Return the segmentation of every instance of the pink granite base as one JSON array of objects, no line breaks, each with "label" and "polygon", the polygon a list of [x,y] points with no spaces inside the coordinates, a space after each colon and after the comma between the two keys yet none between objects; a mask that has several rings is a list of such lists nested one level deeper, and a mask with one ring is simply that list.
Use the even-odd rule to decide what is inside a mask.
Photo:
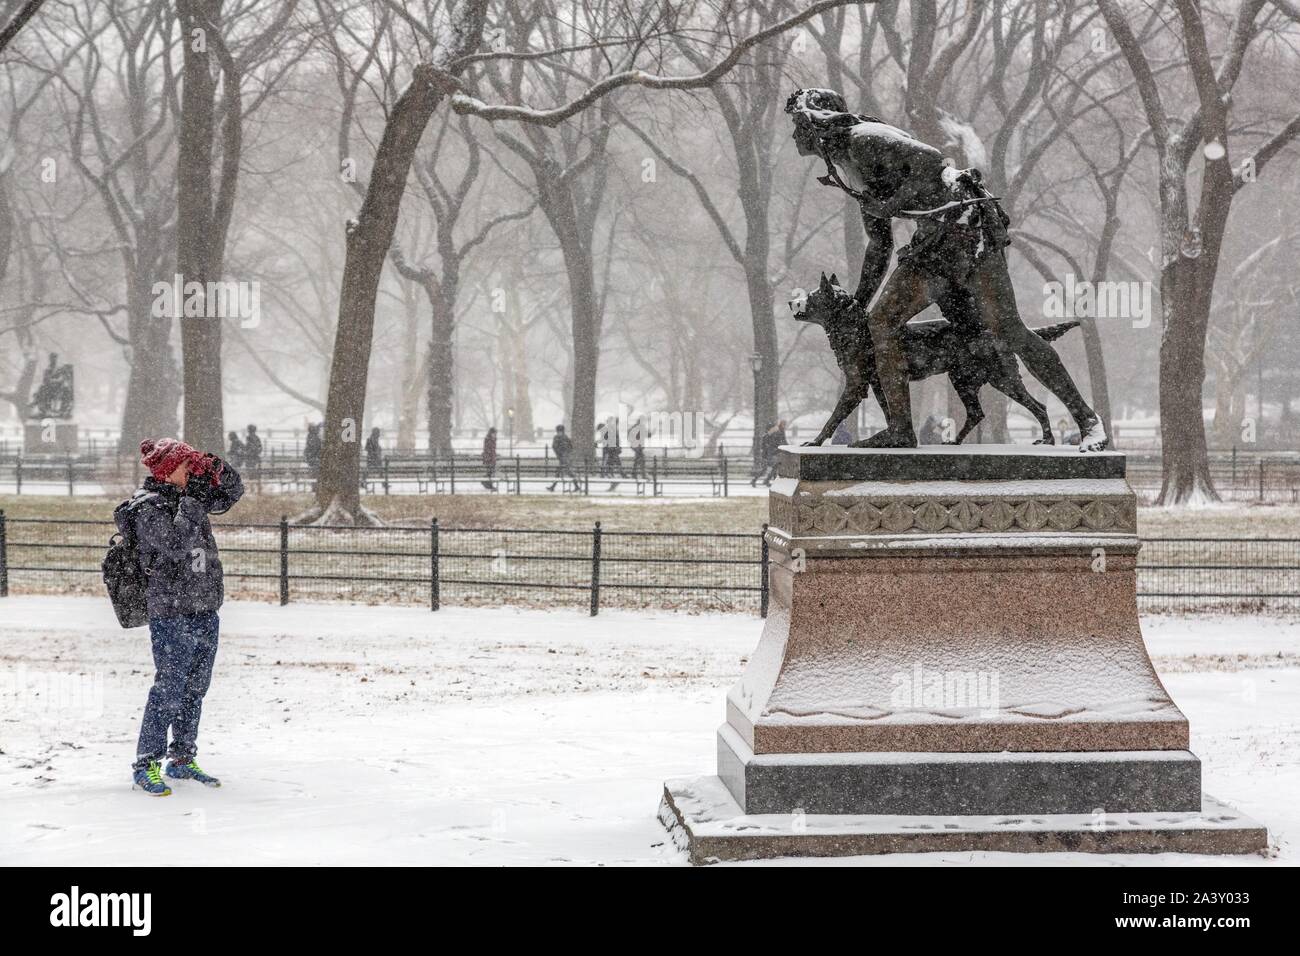
[{"label": "pink granite base", "polygon": [[895,552],[878,545],[853,557],[794,556],[777,534],[772,542],[771,609],[759,644],[741,679],[728,694],[727,720],[754,753],[1187,750],[1189,726],[1154,672],[1142,639],[1135,600],[1135,547],[1115,544],[1106,555],[1103,571],[1091,547],[1037,554],[1008,547],[965,554],[956,539],[946,549],[912,544]]}]

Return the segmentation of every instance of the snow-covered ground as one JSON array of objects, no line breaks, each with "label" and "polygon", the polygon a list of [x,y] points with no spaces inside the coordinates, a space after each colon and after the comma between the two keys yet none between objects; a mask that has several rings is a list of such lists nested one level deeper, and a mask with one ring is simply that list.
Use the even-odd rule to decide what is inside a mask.
[{"label": "snow-covered ground", "polygon": [[[683,863],[654,817],[665,778],[713,772],[715,727],[722,721],[724,694],[757,641],[761,623],[753,616],[603,612],[597,619],[562,611],[448,608],[435,614],[416,608],[232,603],[223,610],[222,642],[212,691],[205,704],[199,763],[226,781],[218,791],[180,782],[171,798],[151,798],[129,788],[129,765],[152,669],[147,631],[119,629],[104,599],[14,596],[0,601],[0,864],[424,864]],[[1203,760],[1205,790],[1270,826],[1277,861],[1295,862],[1300,819],[1300,622],[1250,617],[1190,618],[1146,618],[1147,640],[1169,691],[1191,720],[1193,749]],[[1268,863],[1268,858],[967,854],[892,856],[817,863],[918,864],[1095,864]]]}]

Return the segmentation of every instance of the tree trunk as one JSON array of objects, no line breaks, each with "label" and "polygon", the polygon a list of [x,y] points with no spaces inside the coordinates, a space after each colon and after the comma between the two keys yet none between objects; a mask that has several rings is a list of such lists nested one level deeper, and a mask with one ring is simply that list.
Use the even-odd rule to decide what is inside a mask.
[{"label": "tree trunk", "polygon": [[986,416],[980,427],[982,430],[981,441],[996,444],[1007,444],[1011,442],[1007,421],[1009,406],[1009,399],[997,389],[985,388],[981,400]]},{"label": "tree trunk", "polygon": [[1099,331],[1094,318],[1083,318],[1080,325],[1088,368],[1091,400],[1093,409],[1103,422],[1107,435],[1111,437],[1111,448],[1115,443],[1104,353]]},{"label": "tree trunk", "polygon": [[570,434],[579,458],[586,458],[592,456],[596,419],[596,390],[599,360],[599,330],[600,322],[594,286],[594,266],[590,255],[581,250],[565,246],[564,251],[570,286],[572,319],[573,357],[573,387],[570,417]]},{"label": "tree trunk", "polygon": [[769,426],[779,420],[778,395],[780,371],[777,331],[774,310],[774,295],[768,273],[769,261],[769,239],[765,200],[755,196],[751,202],[742,197],[742,203],[745,207],[747,228],[744,261],[746,287],[751,316],[754,350],[760,360],[760,366],[754,374],[754,410],[752,452],[757,467],[761,453],[762,438]]},{"label": "tree trunk", "polygon": [[421,395],[426,389],[421,387],[427,383],[427,355],[424,363],[419,360],[418,351],[419,310],[417,290],[412,284],[404,283],[401,290],[405,316],[402,337],[401,373],[400,384],[396,389],[395,406],[397,425],[396,447],[399,452],[409,453],[414,450]]},{"label": "tree trunk", "polygon": [[517,295],[511,295],[511,311],[500,318],[498,326],[498,348],[500,353],[503,379],[503,399],[507,410],[514,412],[507,424],[516,440],[532,436],[534,427],[529,390],[530,386],[528,373],[526,327]]},{"label": "tree trunk", "polygon": [[[31,252],[32,245],[26,227],[19,224],[11,199],[12,194],[11,171],[12,153],[0,161],[4,168],[0,170],[0,285],[8,278],[9,267],[15,236],[22,236],[30,264],[30,288],[22,290],[21,297],[31,302],[45,301],[45,274],[41,264]],[[12,404],[18,421],[25,421],[39,362],[32,327],[36,306],[24,305],[16,314],[13,330],[17,347],[23,358],[21,369],[11,391],[0,394]]]},{"label": "tree trunk", "polygon": [[422,63],[415,68],[412,81],[393,107],[377,151],[368,189],[358,217],[347,224],[346,256],[340,296],[339,316],[331,365],[320,476],[317,486],[317,511],[311,514],[313,518],[357,522],[365,520],[360,508],[360,434],[363,422],[379,280],[393,237],[412,158],[432,113],[449,91],[439,83],[434,66]]},{"label": "tree trunk", "polygon": [[779,360],[772,288],[767,275],[766,242],[760,262],[747,253],[746,270],[746,285],[749,299],[754,339],[754,349],[761,361],[760,367],[754,374],[754,412],[753,447],[756,464],[760,453],[762,438],[768,427],[779,419],[778,401],[779,373]]},{"label": "tree trunk", "polygon": [[454,90],[443,72],[447,64],[479,48],[488,0],[463,0],[451,14],[453,23],[451,39],[437,47],[433,63],[421,63],[414,69],[411,82],[394,104],[384,128],[361,211],[347,226],[346,255],[340,296],[339,317],[331,364],[321,468],[317,488],[317,508],[301,517],[324,521],[370,522],[360,509],[360,431],[363,420],[379,280],[390,248],[413,156],[434,109]]},{"label": "tree trunk", "polygon": [[[216,101],[215,56],[210,45],[220,41],[210,34],[201,45],[195,41],[193,30],[215,31],[220,8],[220,0],[186,0],[178,4],[184,55],[180,126],[178,135],[177,220],[177,272],[182,278],[181,302],[189,300],[186,291],[190,283],[199,283],[203,289],[221,278],[212,268],[214,231],[212,191],[212,156]],[[179,315],[183,369],[183,419],[185,440],[198,449],[221,451],[224,447],[221,347],[223,315],[206,316],[212,305],[201,292],[197,296],[201,315]]]},{"label": "tree trunk", "polygon": [[1165,305],[1166,327],[1161,342],[1159,368],[1159,397],[1163,482],[1157,503],[1163,505],[1196,504],[1219,500],[1210,472],[1202,403],[1205,369],[1204,356],[1209,317],[1213,278],[1204,283],[1208,250],[1195,259],[1180,257],[1162,270],[1161,287]]},{"label": "tree trunk", "polygon": [[433,307],[428,386],[429,442],[431,454],[440,455],[450,455],[452,448],[452,438],[455,382],[454,371],[454,320],[443,303],[439,302]]},{"label": "tree trunk", "polygon": [[133,278],[128,294],[128,332],[131,344],[130,366],[119,441],[119,452],[124,455],[135,455],[143,439],[174,436],[179,432],[177,409],[181,391],[180,380],[170,342],[172,319],[151,316],[151,276]]},{"label": "tree trunk", "polygon": [[1225,134],[1220,135],[1226,150],[1223,157],[1205,162],[1196,220],[1200,234],[1187,234],[1191,220],[1186,214],[1185,172],[1169,154],[1161,165],[1163,261],[1160,284],[1165,327],[1161,343],[1159,372],[1163,484],[1157,503],[1162,505],[1195,504],[1220,500],[1210,473],[1202,403],[1207,337],[1214,285],[1234,187]]}]

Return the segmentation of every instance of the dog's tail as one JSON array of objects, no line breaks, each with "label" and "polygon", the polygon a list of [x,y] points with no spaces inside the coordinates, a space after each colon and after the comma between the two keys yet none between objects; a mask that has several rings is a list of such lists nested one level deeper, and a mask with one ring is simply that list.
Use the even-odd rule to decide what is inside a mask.
[{"label": "dog's tail", "polygon": [[1065,334],[1072,329],[1080,325],[1079,320],[1075,319],[1069,321],[1049,326],[1032,329],[1033,332],[1046,342],[1051,342]]}]

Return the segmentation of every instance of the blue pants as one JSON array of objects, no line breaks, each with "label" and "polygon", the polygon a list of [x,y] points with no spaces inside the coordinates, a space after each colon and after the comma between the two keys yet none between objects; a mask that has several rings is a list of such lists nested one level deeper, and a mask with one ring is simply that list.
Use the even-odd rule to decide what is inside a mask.
[{"label": "blue pants", "polygon": [[[145,708],[134,767],[139,768],[167,756],[182,763],[193,759],[197,751],[196,742],[203,698],[209,687],[218,643],[219,619],[216,610],[175,617],[150,619],[149,623],[156,674]],[[171,749],[166,745],[169,726],[172,732]]]}]

